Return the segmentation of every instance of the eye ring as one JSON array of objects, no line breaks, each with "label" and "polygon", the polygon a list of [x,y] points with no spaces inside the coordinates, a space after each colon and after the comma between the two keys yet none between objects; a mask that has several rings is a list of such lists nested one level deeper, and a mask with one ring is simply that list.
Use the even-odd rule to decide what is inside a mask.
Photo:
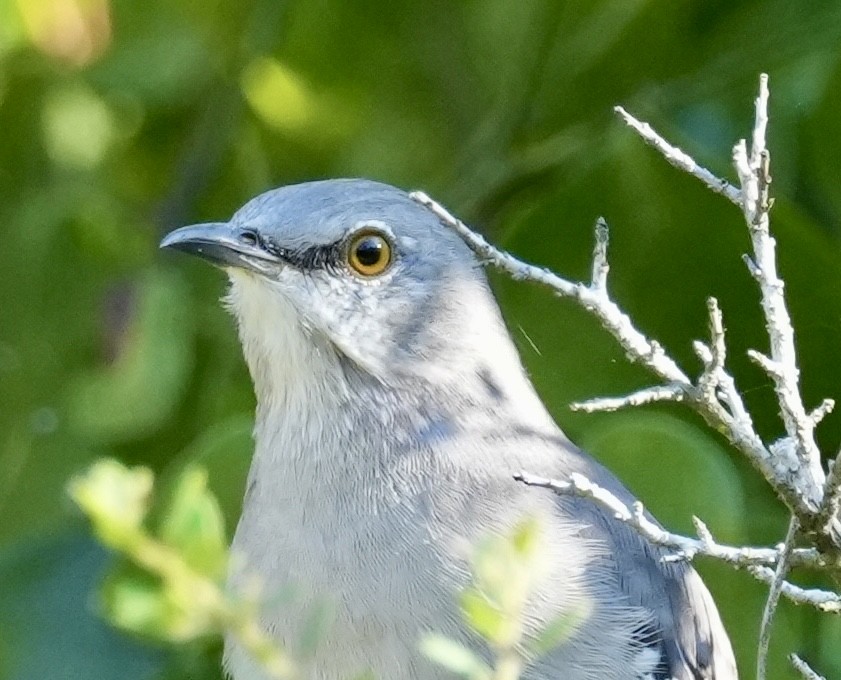
[{"label": "eye ring", "polygon": [[346,255],[347,264],[355,272],[364,278],[373,278],[386,272],[393,262],[393,248],[388,238],[378,230],[370,229],[363,229],[349,239]]},{"label": "eye ring", "polygon": [[260,239],[257,233],[250,229],[243,229],[239,234],[239,239],[243,244],[251,247],[255,247],[260,245]]}]

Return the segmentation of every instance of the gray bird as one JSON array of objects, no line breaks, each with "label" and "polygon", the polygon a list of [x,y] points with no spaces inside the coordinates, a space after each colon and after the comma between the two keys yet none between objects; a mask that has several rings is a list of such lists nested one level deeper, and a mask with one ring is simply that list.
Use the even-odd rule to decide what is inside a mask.
[{"label": "gray bird", "polygon": [[[526,487],[512,478],[519,470],[562,479],[579,472],[630,504],[635,499],[611,473],[573,445],[553,421],[526,375],[479,263],[457,234],[400,189],[372,181],[351,179],[307,183],[265,192],[242,207],[229,222],[189,226],[170,233],[160,245],[198,255],[225,269],[232,283],[225,303],[234,315],[257,397],[254,455],[233,550],[238,559],[229,580],[236,590],[258,574],[269,594],[261,622],[279,641],[294,646],[307,612],[332,597],[336,616],[313,661],[316,678],[347,680],[368,671],[382,680],[451,677],[417,651],[421,634],[431,630],[482,648],[464,633],[456,595],[468,580],[470,547],[485,535],[505,532],[525,517],[537,518],[543,528],[542,545],[549,568],[537,587],[528,609],[529,632],[563,612],[588,612],[569,639],[528,668],[523,677],[544,680],[736,679],[732,649],[710,594],[690,565],[661,559],[665,554],[595,504]],[[265,678],[236,642],[227,640],[224,665],[235,680]],[[292,585],[297,597],[270,597]]]}]

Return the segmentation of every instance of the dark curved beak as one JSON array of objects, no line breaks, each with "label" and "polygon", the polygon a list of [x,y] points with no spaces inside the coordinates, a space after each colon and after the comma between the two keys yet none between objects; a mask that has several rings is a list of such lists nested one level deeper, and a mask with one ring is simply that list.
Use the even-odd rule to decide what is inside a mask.
[{"label": "dark curved beak", "polygon": [[280,258],[267,250],[255,230],[235,228],[226,223],[205,223],[180,228],[167,234],[160,244],[160,248],[172,249],[198,256],[218,266],[243,268],[258,272],[265,272],[265,263],[277,264],[283,262]]}]

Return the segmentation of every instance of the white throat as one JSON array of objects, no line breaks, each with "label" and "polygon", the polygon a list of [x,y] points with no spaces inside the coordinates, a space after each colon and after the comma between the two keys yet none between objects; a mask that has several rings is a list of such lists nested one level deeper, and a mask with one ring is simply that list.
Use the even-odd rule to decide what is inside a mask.
[{"label": "white throat", "polygon": [[302,397],[306,395],[317,398],[327,396],[321,393],[340,389],[343,382],[337,355],[328,342],[312,331],[287,298],[268,281],[233,268],[229,273],[232,285],[225,300],[226,305],[236,317],[243,351],[254,384],[260,410],[273,410],[280,408],[294,413],[303,408]]}]

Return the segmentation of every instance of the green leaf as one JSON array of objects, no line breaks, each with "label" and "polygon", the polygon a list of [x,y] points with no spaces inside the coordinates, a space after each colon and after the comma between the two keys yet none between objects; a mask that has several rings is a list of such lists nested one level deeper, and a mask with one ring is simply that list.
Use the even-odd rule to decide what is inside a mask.
[{"label": "green leaf", "polygon": [[517,559],[511,544],[506,538],[498,536],[491,536],[480,541],[479,545],[475,547],[472,562],[472,567],[475,585],[488,599],[501,607],[504,592],[510,592],[512,582],[519,579],[517,564]]},{"label": "green leaf", "polygon": [[535,518],[528,518],[519,522],[514,528],[511,534],[510,542],[519,557],[525,561],[529,561],[533,555],[537,545],[539,536],[539,524]]},{"label": "green leaf", "polygon": [[142,524],[148,510],[153,481],[152,471],[141,467],[130,469],[115,460],[105,459],[94,464],[87,472],[72,479],[68,486],[68,494],[90,519],[97,534],[106,546],[118,549],[122,549]]},{"label": "green leaf", "polygon": [[100,601],[104,615],[112,624],[130,633],[158,641],[181,643],[220,633],[217,620],[212,616],[201,599],[196,599],[195,591],[184,587],[186,583],[166,581],[127,560],[123,560],[111,571],[102,587]]},{"label": "green leaf", "polygon": [[214,496],[207,489],[207,471],[191,465],[182,472],[172,490],[168,505],[162,517],[159,529],[161,540],[177,549],[188,564],[201,574],[214,578],[221,578],[226,564],[227,545],[223,516]]},{"label": "green leaf", "polygon": [[378,680],[377,675],[370,670],[367,670],[357,675],[352,677],[351,680]]},{"label": "green leaf", "polygon": [[472,679],[489,678],[491,672],[488,666],[472,651],[461,644],[448,638],[434,634],[428,634],[423,637],[420,643],[420,651],[433,661],[455,674]]},{"label": "green leaf", "polygon": [[174,483],[186,467],[197,465],[208,472],[208,486],[220,505],[225,521],[227,536],[232,534],[239,519],[249,466],[254,445],[252,435],[254,424],[253,412],[235,414],[208,427],[181,452],[174,457],[158,480],[165,488]]},{"label": "green leaf", "polygon": [[101,597],[104,611],[109,621],[118,627],[135,634],[159,638],[166,627],[166,623],[169,612],[169,606],[160,580],[130,565],[112,573],[103,586]]},{"label": "green leaf", "polygon": [[475,589],[471,588],[462,593],[460,600],[462,614],[465,620],[477,633],[490,642],[499,643],[505,624],[503,613],[480,592]]}]

